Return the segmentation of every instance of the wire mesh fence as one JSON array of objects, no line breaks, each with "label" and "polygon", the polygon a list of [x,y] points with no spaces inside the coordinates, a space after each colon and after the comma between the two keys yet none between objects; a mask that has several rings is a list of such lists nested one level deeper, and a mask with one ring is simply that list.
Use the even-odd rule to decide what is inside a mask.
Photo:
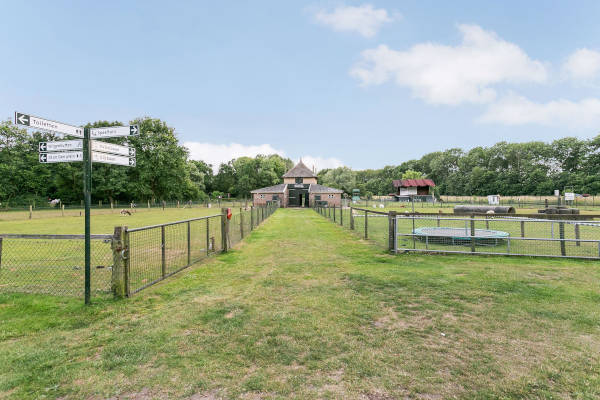
[{"label": "wire mesh fence", "polygon": [[[85,272],[84,265],[84,235],[18,235],[0,234],[0,292],[40,293],[58,295],[83,297]],[[93,235],[91,243],[91,290],[94,295],[101,295],[110,293],[113,267],[113,258],[110,235]]]},{"label": "wire mesh fence", "polygon": [[125,230],[124,245],[128,252],[126,259],[125,273],[126,289],[128,295],[136,293],[166,278],[215,253],[224,251],[239,242],[264,220],[270,216],[278,207],[276,204],[262,207],[250,207],[228,217],[228,210],[223,209],[223,213],[182,221],[146,227]]},{"label": "wire mesh fence", "polygon": [[364,239],[367,239],[384,248],[388,248],[389,244],[389,232],[388,213],[379,211],[349,207],[339,207],[335,206],[329,207],[316,206],[315,211],[334,222],[350,230],[357,235]]},{"label": "wire mesh fence", "polygon": [[[118,287],[123,285],[124,295],[130,295],[158,282],[215,253],[225,251],[240,241],[278,208],[277,204],[260,207],[249,207],[231,215],[231,219],[227,219],[227,208],[218,214],[181,221],[132,229],[116,227],[114,235],[92,235],[91,250],[91,288],[93,296],[117,294]],[[39,293],[83,297],[85,276],[84,259],[84,235],[38,235],[0,234],[0,292],[27,293]]]},{"label": "wire mesh fence", "polygon": [[600,259],[600,222],[579,220],[554,220],[518,217],[477,216],[465,217],[421,216],[396,216],[396,251],[417,251],[455,253],[470,253],[559,257]]},{"label": "wire mesh fence", "polygon": [[600,259],[600,221],[584,220],[587,216],[573,216],[573,219],[556,219],[527,216],[501,216],[489,215],[455,216],[451,214],[422,215],[409,213],[400,215],[394,211],[386,212],[350,207],[314,207],[317,212],[338,224],[349,229],[356,234],[394,252],[414,251],[427,252],[537,256]]}]

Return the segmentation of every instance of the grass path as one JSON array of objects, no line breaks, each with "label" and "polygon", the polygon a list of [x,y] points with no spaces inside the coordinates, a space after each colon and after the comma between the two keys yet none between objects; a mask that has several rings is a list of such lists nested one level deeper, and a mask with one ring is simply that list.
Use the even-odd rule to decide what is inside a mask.
[{"label": "grass path", "polygon": [[40,296],[0,295],[0,398],[126,399],[187,398],[194,400],[228,398],[262,399],[313,398],[387,399],[402,398],[597,398],[600,394],[600,268],[597,263],[554,260],[452,256],[390,256],[365,243],[310,210],[280,209],[232,252],[216,257],[123,302],[110,301],[85,307],[77,300]]}]

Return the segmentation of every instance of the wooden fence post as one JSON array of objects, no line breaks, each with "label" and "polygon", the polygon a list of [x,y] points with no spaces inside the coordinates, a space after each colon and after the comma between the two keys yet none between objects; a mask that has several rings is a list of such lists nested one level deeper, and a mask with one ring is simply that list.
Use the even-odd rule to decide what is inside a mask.
[{"label": "wooden fence post", "polygon": [[343,208],[344,207],[340,206],[340,225],[343,226]]},{"label": "wooden fence post", "polygon": [[1,270],[2,262],[2,250],[3,238],[0,237],[0,268]]},{"label": "wooden fence post", "polygon": [[473,213],[471,216],[470,225],[471,246],[471,252],[474,253],[475,253],[475,221]]},{"label": "wooden fence post", "polygon": [[525,236],[525,221],[521,221],[520,223],[521,233],[521,237],[524,238]]},{"label": "wooden fence post", "polygon": [[579,240],[580,238],[580,227],[578,223],[575,223],[574,227],[575,231],[575,239],[577,239],[576,244],[576,246],[580,247],[581,243]]},{"label": "wooden fence post", "polygon": [[61,204],[61,214],[63,218],[64,216],[64,211],[65,207],[64,204]]},{"label": "wooden fence post", "polygon": [[350,229],[353,230],[355,229],[355,225],[353,213],[353,207],[350,207]]},{"label": "wooden fence post", "polygon": [[368,212],[365,208],[365,214],[364,231],[364,239],[368,239]]},{"label": "wooden fence post", "polygon": [[29,219],[32,219],[32,205],[30,205],[29,208]]},{"label": "wooden fence post", "polygon": [[250,230],[252,231],[254,228],[254,205],[250,206]]},{"label": "wooden fence post", "polygon": [[244,230],[243,213],[243,208],[240,207],[240,229],[241,237],[243,240],[244,236]]},{"label": "wooden fence post", "polygon": [[334,203],[333,208],[333,221],[335,224],[336,220],[336,206]]},{"label": "wooden fence post", "polygon": [[227,209],[225,208],[221,208],[221,229],[222,251],[227,253],[228,249],[228,228]]},{"label": "wooden fence post", "polygon": [[561,254],[562,256],[566,256],[566,244],[564,240],[565,238],[565,227],[564,222],[560,222],[559,225],[559,230],[560,244]]},{"label": "wooden fence post", "polygon": [[111,241],[111,248],[113,255],[113,263],[111,285],[114,298],[122,298],[126,296],[125,271],[125,267],[124,263],[125,259],[123,256],[124,251],[123,240],[123,227],[118,226],[114,228],[114,232]]}]

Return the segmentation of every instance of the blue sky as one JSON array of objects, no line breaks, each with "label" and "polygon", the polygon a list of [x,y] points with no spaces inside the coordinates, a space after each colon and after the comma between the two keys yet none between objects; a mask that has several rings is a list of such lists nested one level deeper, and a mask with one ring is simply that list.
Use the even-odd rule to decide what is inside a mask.
[{"label": "blue sky", "polygon": [[566,135],[587,138],[597,135],[600,127],[600,31],[597,17],[600,13],[600,2],[518,1],[487,2],[477,1],[419,1],[325,2],[265,1],[207,2],[160,1],[120,2],[4,2],[0,41],[3,56],[0,65],[0,116],[8,118],[17,110],[77,125],[94,120],[129,120],[139,116],[159,117],[175,128],[181,140],[190,148],[192,156],[216,163],[237,156],[276,152],[295,159],[302,157],[318,167],[345,165],[358,169],[377,168],[452,147],[470,148],[502,141],[552,140]]}]

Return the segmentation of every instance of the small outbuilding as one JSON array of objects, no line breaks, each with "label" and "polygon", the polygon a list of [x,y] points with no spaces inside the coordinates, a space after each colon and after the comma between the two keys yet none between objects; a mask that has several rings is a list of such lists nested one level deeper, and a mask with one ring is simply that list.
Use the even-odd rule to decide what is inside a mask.
[{"label": "small outbuilding", "polygon": [[395,189],[395,193],[393,195],[397,201],[409,201],[413,199],[420,201],[427,201],[434,202],[433,191],[435,185],[434,181],[430,179],[402,179],[400,180],[393,180],[393,185]]},{"label": "small outbuilding", "polygon": [[317,175],[300,160],[298,164],[288,171],[282,176],[283,180],[282,184],[272,186],[258,189],[252,191],[254,205],[263,205],[273,201],[279,201],[281,207],[311,207],[317,204],[337,207],[341,206],[341,198],[343,191],[338,189],[319,185],[317,181]]}]

